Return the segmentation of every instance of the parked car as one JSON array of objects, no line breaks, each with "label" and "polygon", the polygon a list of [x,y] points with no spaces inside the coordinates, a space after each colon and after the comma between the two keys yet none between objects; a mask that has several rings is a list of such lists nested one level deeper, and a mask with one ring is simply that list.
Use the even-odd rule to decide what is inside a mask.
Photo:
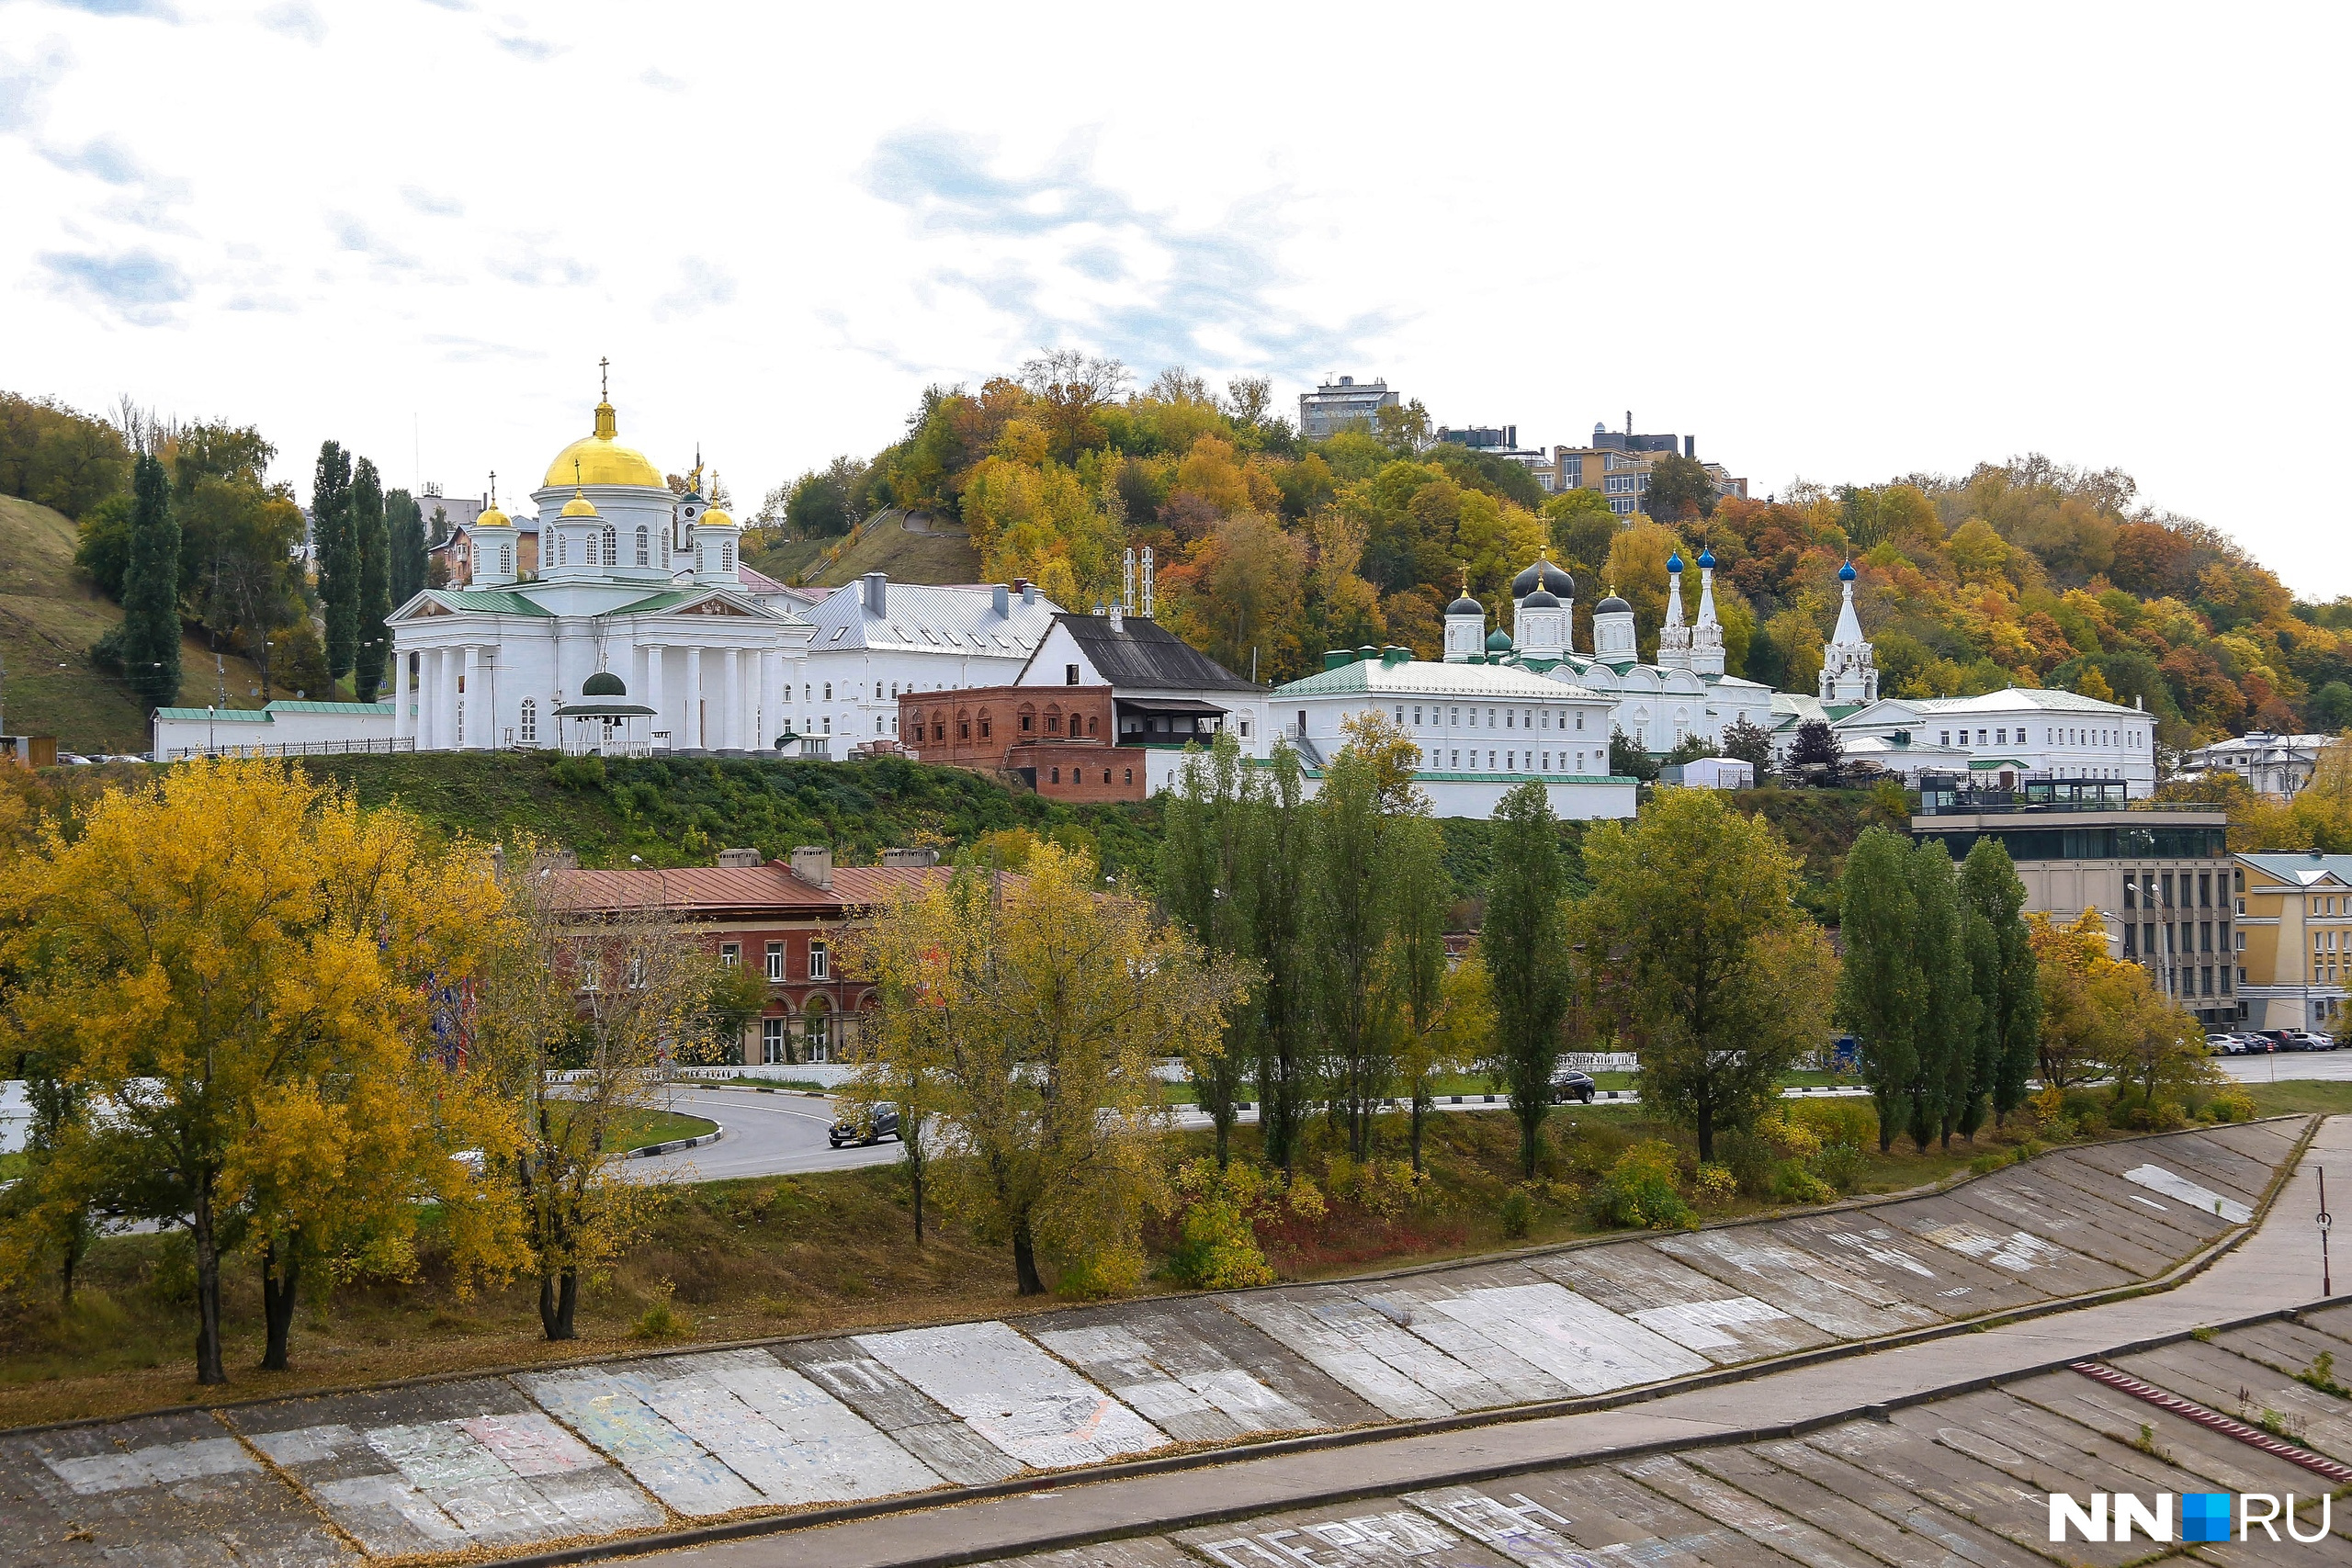
[{"label": "parked car", "polygon": [[869,1111],[847,1114],[836,1120],[829,1133],[830,1145],[836,1150],[847,1144],[872,1145],[888,1137],[902,1139],[899,1115],[893,1104],[884,1102],[875,1106]]},{"label": "parked car", "polygon": [[2209,1033],[2204,1038],[2209,1055],[2230,1055],[2242,1054],[2245,1049],[2244,1043],[2232,1034],[2222,1033]]},{"label": "parked car", "polygon": [[1597,1092],[1597,1084],[1591,1077],[1580,1071],[1570,1069],[1562,1069],[1555,1074],[1551,1085],[1551,1100],[1554,1104],[1573,1100],[1585,1104],[1592,1103]]},{"label": "parked car", "polygon": [[2306,1030],[2282,1028],[2259,1031],[2259,1037],[2267,1042],[2271,1050],[2285,1052],[2326,1050],[2334,1048],[2328,1037]]}]

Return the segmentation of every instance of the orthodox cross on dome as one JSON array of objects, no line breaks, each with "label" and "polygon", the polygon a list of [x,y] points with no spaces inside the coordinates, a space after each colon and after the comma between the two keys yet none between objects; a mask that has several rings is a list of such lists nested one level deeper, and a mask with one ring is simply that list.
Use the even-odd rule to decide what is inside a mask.
[{"label": "orthodox cross on dome", "polygon": [[600,400],[609,401],[608,367],[609,363],[608,357],[600,356],[599,364],[600,371]]},{"label": "orthodox cross on dome", "polygon": [[495,485],[496,477],[495,470],[490,470],[489,474],[490,494],[490,504],[492,509],[495,510],[497,504],[496,501]]}]

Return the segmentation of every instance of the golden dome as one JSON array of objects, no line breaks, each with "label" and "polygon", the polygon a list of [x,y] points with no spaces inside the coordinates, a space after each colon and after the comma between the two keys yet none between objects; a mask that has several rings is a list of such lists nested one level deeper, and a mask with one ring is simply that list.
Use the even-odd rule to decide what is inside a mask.
[{"label": "golden dome", "polygon": [[596,405],[594,432],[566,446],[550,464],[543,484],[553,488],[571,479],[576,485],[590,483],[641,487],[667,491],[666,481],[658,468],[639,451],[617,443],[616,412],[608,401]]},{"label": "golden dome", "polygon": [[729,514],[718,507],[713,506],[707,509],[696,521],[696,526],[718,526],[734,527],[738,526]]},{"label": "golden dome", "polygon": [[511,520],[503,511],[492,504],[478,515],[474,522],[474,528],[513,527]]},{"label": "golden dome", "polygon": [[564,504],[560,513],[560,518],[595,518],[599,515],[594,507],[576,486],[574,497]]}]

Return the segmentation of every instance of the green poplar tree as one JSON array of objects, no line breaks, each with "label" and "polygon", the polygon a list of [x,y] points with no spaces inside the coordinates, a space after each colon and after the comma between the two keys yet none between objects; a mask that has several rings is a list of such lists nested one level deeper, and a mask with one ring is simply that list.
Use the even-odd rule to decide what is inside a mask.
[{"label": "green poplar tree", "polygon": [[1929,840],[1912,848],[1907,867],[1916,909],[1912,931],[1915,966],[1920,988],[1920,1013],[1914,1034],[1918,1059],[1909,1095],[1912,1136],[1922,1152],[1932,1141],[1949,1141],[1967,1090],[1974,1042],[1976,998],[1956,878],[1948,850],[1940,840]]},{"label": "green poplar tree", "polygon": [[1304,939],[1307,857],[1313,843],[1309,806],[1304,798],[1304,775],[1296,753],[1287,745],[1276,746],[1258,805],[1261,869],[1253,931],[1255,956],[1261,976],[1258,1069],[1261,1145],[1265,1158],[1289,1171],[1294,1162],[1313,1078],[1310,970]]},{"label": "green poplar tree", "polygon": [[394,608],[404,604],[425,586],[426,555],[424,530],[420,506],[405,489],[394,489],[385,499],[390,560],[389,572],[390,603]]},{"label": "green poplar tree", "polygon": [[390,613],[389,541],[385,500],[379,475],[371,460],[361,457],[356,467],[351,494],[352,536],[358,561],[356,579],[356,641],[354,659],[355,696],[358,702],[372,702],[389,662],[389,632],[384,622]]},{"label": "green poplar tree", "polygon": [[1505,1082],[1521,1132],[1522,1174],[1532,1179],[1562,1043],[1562,1028],[1571,994],[1565,874],[1561,864],[1555,822],[1544,784],[1533,780],[1507,793],[1497,807],[1493,845],[1496,868],[1489,884],[1482,943],[1491,981],[1496,1027],[1487,1070]]},{"label": "green poplar tree", "polygon": [[153,455],[141,455],[134,464],[130,550],[124,580],[124,619],[115,643],[118,658],[128,682],[147,708],[168,705],[178,696],[181,683],[180,637],[177,590],[179,576],[179,526],[172,503],[170,484],[162,462]]},{"label": "green poplar tree", "polygon": [[1905,837],[1874,826],[1863,831],[1849,853],[1841,880],[1840,932],[1845,953],[1837,988],[1837,1016],[1859,1039],[1860,1074],[1876,1102],[1883,1154],[1910,1118],[1905,1097],[1917,1075],[1919,1059],[1915,1034],[1922,999],[1910,932],[1917,912],[1908,873],[1909,844]]},{"label": "green poplar tree", "polygon": [[322,612],[326,669],[331,681],[339,679],[354,669],[358,624],[357,556],[352,536],[352,468],[350,457],[333,440],[322,444],[314,472],[311,512],[318,588]]},{"label": "green poplar tree", "polygon": [[1378,777],[1373,765],[1351,747],[1335,758],[1314,805],[1315,829],[1306,928],[1316,1023],[1323,1044],[1332,1114],[1344,1126],[1351,1156],[1361,1161],[1368,1154],[1372,1121],[1394,1075],[1391,994],[1382,973],[1392,924],[1391,886]]},{"label": "green poplar tree", "polygon": [[[1211,954],[1247,969],[1256,965],[1257,910],[1263,862],[1258,848],[1265,813],[1236,740],[1229,733],[1219,733],[1208,752],[1185,757],[1175,789],[1168,795],[1159,870],[1159,893],[1163,909]],[[1231,1133],[1248,1075],[1257,1057],[1263,1014],[1255,997],[1227,1010],[1221,1050],[1187,1062],[1201,1108],[1213,1118],[1217,1164],[1227,1163]]]},{"label": "green poplar tree", "polygon": [[1410,1095],[1410,1149],[1413,1170],[1420,1171],[1424,1126],[1433,1104],[1432,1080],[1444,1057],[1438,1032],[1453,1025],[1446,1010],[1449,970],[1444,940],[1444,918],[1453,890],[1443,864],[1443,837],[1436,822],[1426,816],[1415,815],[1391,819],[1388,859],[1395,921],[1385,965],[1385,982],[1393,991],[1404,1048],[1397,1062],[1397,1076]]},{"label": "green poplar tree", "polygon": [[1989,987],[1980,980],[1977,992],[1990,1015],[1981,1022],[1993,1059],[1984,1081],[1996,1126],[2025,1102],[2029,1082],[2037,1065],[2041,1015],[2038,966],[2022,913],[2026,894],[2007,850],[1996,840],[1986,836],[1972,847],[1961,868],[1962,895],[1986,924],[1996,953],[1997,977]]}]

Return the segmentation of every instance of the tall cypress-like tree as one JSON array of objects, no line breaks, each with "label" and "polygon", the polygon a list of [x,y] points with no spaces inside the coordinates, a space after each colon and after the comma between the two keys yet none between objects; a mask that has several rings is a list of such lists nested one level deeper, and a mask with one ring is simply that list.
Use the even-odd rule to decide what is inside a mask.
[{"label": "tall cypress-like tree", "polygon": [[1491,980],[1497,1029],[1488,1066],[1508,1085],[1511,1111],[1521,1125],[1522,1175],[1532,1179],[1562,1043],[1562,1028],[1571,994],[1565,883],[1555,825],[1544,784],[1532,780],[1505,795],[1495,814],[1494,872],[1488,889],[1482,948]]},{"label": "tall cypress-like tree", "polygon": [[1979,1022],[1993,1055],[1985,1081],[1996,1126],[2025,1102],[2028,1083],[2037,1064],[2041,1015],[2038,966],[2022,911],[2026,893],[2006,847],[1988,836],[1973,846],[1961,867],[1962,895],[1985,923],[1996,953],[1997,977],[1990,987],[1979,980],[1980,1004],[1989,998],[1989,1017]]},{"label": "tall cypress-like tree", "polygon": [[1346,1130],[1350,1154],[1361,1161],[1369,1151],[1372,1119],[1387,1093],[1393,1075],[1392,991],[1383,972],[1392,928],[1392,879],[1387,863],[1378,776],[1373,764],[1351,747],[1339,753],[1315,802],[1315,830],[1308,899],[1307,950],[1312,958],[1314,1013],[1325,1055],[1331,1113]]},{"label": "tall cypress-like tree", "polygon": [[149,453],[137,458],[134,468],[131,533],[122,599],[125,617],[114,644],[125,676],[145,707],[171,705],[181,685],[180,626],[178,611],[179,526],[173,508],[170,483],[161,460]]},{"label": "tall cypress-like tree", "polygon": [[1310,808],[1304,796],[1304,774],[1295,752],[1286,745],[1276,745],[1259,807],[1258,842],[1261,858],[1253,937],[1261,979],[1258,1071],[1261,1145],[1265,1158],[1288,1171],[1295,1159],[1312,1082],[1313,1062],[1308,959],[1304,942],[1307,857],[1312,844]]},{"label": "tall cypress-like tree", "polygon": [[394,489],[386,497],[387,529],[390,546],[390,600],[394,608],[404,604],[425,586],[426,548],[421,508],[406,489]]},{"label": "tall cypress-like tree", "polygon": [[[1257,909],[1264,862],[1259,849],[1264,816],[1261,795],[1230,733],[1219,733],[1208,753],[1185,758],[1176,787],[1167,797],[1159,872],[1159,898],[1164,910],[1211,954],[1244,969],[1256,966]],[[1221,1051],[1187,1063],[1201,1107],[1213,1118],[1217,1164],[1225,1166],[1243,1087],[1256,1059],[1262,1025],[1262,994],[1232,1007],[1226,1016]]]},{"label": "tall cypress-like tree", "polygon": [[1956,876],[1948,849],[1941,840],[1932,839],[1912,847],[1908,867],[1916,910],[1912,931],[1914,962],[1919,983],[1920,1014],[1915,1034],[1918,1061],[1909,1095],[1912,1135],[1922,1152],[1931,1142],[1950,1140],[1966,1095],[1974,1043],[1976,998]]},{"label": "tall cypress-like tree", "polygon": [[372,702],[389,661],[389,632],[385,623],[390,612],[388,534],[385,501],[379,475],[371,460],[362,457],[356,466],[351,495],[352,536],[358,560],[356,579],[356,640],[354,658],[354,681],[356,701]]},{"label": "tall cypress-like tree", "polygon": [[333,440],[322,443],[315,467],[311,511],[318,587],[324,623],[324,649],[329,677],[337,680],[354,669],[358,621],[358,560],[352,535],[352,468],[350,457]]},{"label": "tall cypress-like tree", "polygon": [[1919,1055],[1915,1036],[1921,1005],[1911,933],[1917,911],[1908,872],[1909,844],[1905,837],[1875,826],[1863,831],[1849,853],[1841,882],[1840,933],[1845,953],[1837,990],[1837,1016],[1859,1038],[1860,1073],[1876,1103],[1883,1154],[1910,1121],[1906,1094],[1917,1073]]}]

